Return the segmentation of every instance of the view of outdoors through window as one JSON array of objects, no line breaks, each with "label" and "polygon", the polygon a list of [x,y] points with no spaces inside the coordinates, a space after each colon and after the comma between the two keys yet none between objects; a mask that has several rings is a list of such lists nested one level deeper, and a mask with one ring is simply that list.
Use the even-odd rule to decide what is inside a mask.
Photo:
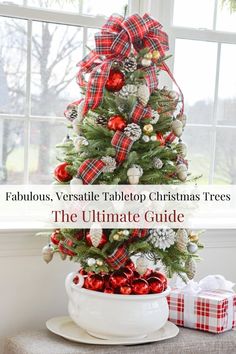
[{"label": "view of outdoors through window", "polygon": [[[76,64],[87,52],[86,46],[93,48],[93,37],[97,30],[97,15],[108,16],[114,12],[123,14],[127,0],[113,2],[109,0],[102,1],[86,0],[10,0],[15,5],[65,12],[65,25],[0,16],[0,183],[16,184],[25,183],[50,183],[52,179],[52,170],[56,163],[56,154],[55,145],[66,136],[66,122],[63,118],[63,112],[68,103],[79,98],[80,92],[75,80],[77,70]],[[174,0],[172,33],[175,37],[174,64],[174,73],[185,95],[186,109],[189,119],[184,136],[189,149],[190,169],[194,174],[202,173],[201,183],[236,183],[236,155],[233,149],[236,137],[236,70],[235,66],[236,48],[236,14],[231,12],[227,6],[222,7],[222,0]],[[79,27],[80,16],[94,16],[94,28]],[[66,12],[78,13],[78,26],[66,25]],[[174,34],[176,28],[184,28],[185,33],[191,34],[185,38]],[[220,40],[209,40],[207,34],[221,32]],[[235,36],[230,42],[228,36]],[[0,4],[4,4],[4,0],[0,0]],[[202,34],[206,32],[206,39]]]}]

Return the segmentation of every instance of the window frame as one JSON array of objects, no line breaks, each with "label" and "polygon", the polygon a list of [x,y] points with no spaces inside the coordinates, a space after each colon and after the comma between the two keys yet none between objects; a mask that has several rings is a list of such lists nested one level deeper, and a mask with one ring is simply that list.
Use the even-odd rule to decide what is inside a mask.
[{"label": "window frame", "polygon": [[[25,104],[25,111],[23,115],[3,113],[0,114],[0,119],[16,119],[23,122],[24,126],[24,131],[23,135],[24,141],[24,161],[23,184],[29,184],[29,158],[30,136],[30,124],[34,121],[38,121],[53,122],[54,119],[58,122],[65,122],[64,117],[52,116],[43,116],[33,115],[31,111],[31,74],[32,60],[31,56],[32,50],[32,25],[33,21],[46,22],[51,24],[68,25],[66,26],[83,27],[83,57],[86,53],[86,45],[88,28],[100,28],[106,21],[106,16],[91,16],[78,13],[78,14],[62,11],[57,11],[10,4],[0,4],[0,17],[4,17],[25,20],[27,27],[27,45],[26,68],[26,90],[25,95],[26,99]],[[140,11],[140,0],[129,0],[129,12],[131,13]]]},{"label": "window frame", "polygon": [[[218,94],[219,88],[220,65],[221,55],[221,49],[223,44],[236,44],[236,33],[234,32],[220,31],[216,30],[216,26],[218,3],[219,0],[214,0],[213,29],[192,28],[181,26],[177,26],[173,24],[174,16],[174,0],[158,0],[158,6],[156,0],[150,0],[150,10],[153,16],[159,19],[163,26],[169,37],[170,51],[172,55],[168,62],[173,73],[174,69],[175,47],[175,39],[193,40],[217,43],[217,51],[216,66],[215,83],[213,109],[213,118],[211,124],[195,123],[191,123],[187,122],[187,126],[192,127],[203,127],[209,129],[211,138],[211,143],[210,166],[208,183],[212,185],[214,178],[214,172],[216,156],[216,149],[217,129],[221,128],[236,129],[236,125],[218,124],[217,119],[218,118],[219,100]],[[166,86],[172,87],[173,83],[169,78],[165,78],[163,83],[168,85]],[[143,7],[147,0],[143,0]]]}]

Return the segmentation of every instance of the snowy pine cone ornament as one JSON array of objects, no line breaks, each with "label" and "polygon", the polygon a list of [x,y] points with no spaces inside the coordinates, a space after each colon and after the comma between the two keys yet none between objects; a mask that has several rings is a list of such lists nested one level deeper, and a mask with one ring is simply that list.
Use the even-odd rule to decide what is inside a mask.
[{"label": "snowy pine cone ornament", "polygon": [[101,160],[107,165],[103,168],[103,172],[106,173],[110,173],[114,172],[114,171],[116,168],[116,160],[113,158],[109,156],[105,156],[104,158],[103,156]]},{"label": "snowy pine cone ornament", "polygon": [[136,141],[141,138],[142,133],[141,128],[135,123],[130,123],[132,124],[128,124],[124,130],[124,134],[130,138],[131,140]]},{"label": "snowy pine cone ornament", "polygon": [[137,62],[135,57],[131,56],[130,57],[125,59],[123,66],[124,70],[128,72],[134,72],[137,68]]},{"label": "snowy pine cone ornament", "polygon": [[97,116],[95,119],[96,123],[99,125],[106,127],[107,125],[107,118],[104,116]]},{"label": "snowy pine cone ornament", "polygon": [[119,95],[122,97],[129,97],[131,95],[136,95],[137,93],[137,86],[132,84],[128,84],[124,86],[123,86],[121,90],[119,91]]},{"label": "snowy pine cone ornament", "polygon": [[154,168],[159,169],[161,169],[163,167],[163,163],[161,159],[157,157],[156,156],[153,160],[153,164]]},{"label": "snowy pine cone ornament", "polygon": [[164,250],[167,248],[168,248],[175,243],[176,235],[176,234],[173,229],[168,228],[162,229],[154,229],[150,230],[150,234],[149,238],[150,242],[154,245],[154,247]]},{"label": "snowy pine cone ornament", "polygon": [[191,258],[189,258],[186,262],[185,264],[186,272],[187,275],[190,280],[192,280],[194,277],[196,273],[197,268],[195,260]]}]

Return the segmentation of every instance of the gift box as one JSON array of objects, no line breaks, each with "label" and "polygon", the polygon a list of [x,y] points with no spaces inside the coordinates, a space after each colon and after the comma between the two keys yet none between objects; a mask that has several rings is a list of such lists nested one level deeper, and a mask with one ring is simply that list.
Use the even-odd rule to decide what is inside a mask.
[{"label": "gift box", "polygon": [[192,282],[181,288],[173,288],[167,299],[169,306],[169,320],[177,325],[215,333],[221,333],[236,327],[236,295],[233,291],[232,288],[234,284],[225,280],[222,276],[208,276],[198,283]]}]

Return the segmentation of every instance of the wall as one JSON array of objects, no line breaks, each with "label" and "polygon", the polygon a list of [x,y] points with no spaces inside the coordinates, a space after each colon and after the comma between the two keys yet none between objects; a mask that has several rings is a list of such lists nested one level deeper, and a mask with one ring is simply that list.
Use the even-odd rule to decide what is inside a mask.
[{"label": "wall", "polygon": [[[42,260],[40,254],[41,249],[47,240],[33,236],[31,232],[13,234],[7,233],[0,235],[0,312],[1,316],[0,327],[0,343],[3,343],[3,337],[28,328],[32,329],[43,328],[47,319],[54,316],[67,314],[67,301],[64,286],[64,280],[66,275],[69,271],[77,269],[76,264],[68,262],[62,262],[59,258],[47,265]],[[201,253],[203,260],[198,266],[198,279],[208,274],[222,274],[236,283],[236,231],[233,230],[227,231],[216,230],[218,231],[207,231],[201,239],[207,247]]]}]

